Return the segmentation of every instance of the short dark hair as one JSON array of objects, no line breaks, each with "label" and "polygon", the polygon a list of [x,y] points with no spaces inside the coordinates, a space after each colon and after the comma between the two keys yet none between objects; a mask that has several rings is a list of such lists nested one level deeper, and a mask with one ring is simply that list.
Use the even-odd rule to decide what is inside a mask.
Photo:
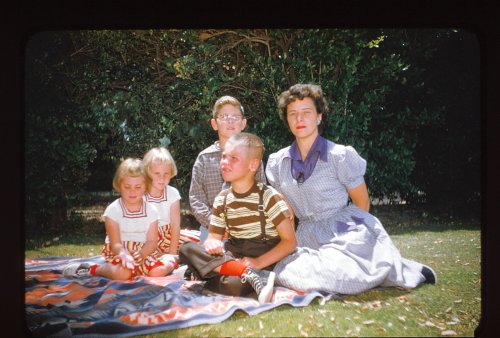
[{"label": "short dark hair", "polygon": [[295,84],[279,95],[278,100],[279,117],[288,127],[287,116],[287,106],[292,102],[296,100],[302,100],[307,97],[311,98],[315,105],[317,112],[322,114],[321,122],[318,128],[320,135],[326,127],[327,117],[329,111],[328,104],[323,95],[323,91],[319,85],[309,84]]}]

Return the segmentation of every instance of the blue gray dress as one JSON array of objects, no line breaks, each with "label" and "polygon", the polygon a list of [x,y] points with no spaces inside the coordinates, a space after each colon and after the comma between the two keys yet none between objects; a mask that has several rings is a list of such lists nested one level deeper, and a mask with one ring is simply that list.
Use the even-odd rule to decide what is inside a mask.
[{"label": "blue gray dress", "polygon": [[287,198],[299,220],[297,235],[298,249],[278,263],[274,270],[276,274],[276,284],[300,291],[324,291],[333,293],[356,294],[378,286],[391,287],[413,288],[426,280],[421,272],[423,265],[402,257],[377,217],[351,204],[347,206],[348,196],[347,190],[356,187],[364,181],[366,162],[352,147],[340,145],[328,140],[328,154],[327,161],[319,159],[312,174],[306,181],[299,185],[291,173],[291,160],[288,147],[270,155],[266,168],[267,181]]}]

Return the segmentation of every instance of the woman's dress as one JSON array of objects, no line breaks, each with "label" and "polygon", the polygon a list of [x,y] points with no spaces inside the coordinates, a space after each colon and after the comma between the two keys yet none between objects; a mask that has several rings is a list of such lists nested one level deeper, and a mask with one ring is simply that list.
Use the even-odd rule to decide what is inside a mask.
[{"label": "woman's dress", "polygon": [[366,162],[352,147],[339,145],[328,140],[328,156],[326,162],[319,159],[311,176],[300,185],[291,175],[291,160],[288,147],[270,155],[266,168],[267,181],[287,198],[299,220],[297,234],[298,249],[278,263],[274,270],[276,274],[276,284],[296,290],[303,291],[313,290],[347,294],[356,294],[378,286],[389,287],[413,288],[426,280],[422,272],[422,264],[402,257],[377,217],[351,204],[347,206],[348,196],[347,190],[356,187],[364,181]]}]

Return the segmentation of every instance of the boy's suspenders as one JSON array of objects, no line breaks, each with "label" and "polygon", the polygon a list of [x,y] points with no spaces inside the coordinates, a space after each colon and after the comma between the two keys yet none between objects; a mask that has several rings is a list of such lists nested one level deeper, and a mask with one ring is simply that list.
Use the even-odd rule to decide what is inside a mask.
[{"label": "boy's suspenders", "polygon": [[[266,236],[265,225],[266,227],[266,220],[264,210],[265,210],[264,206],[264,202],[263,198],[264,192],[267,188],[267,185],[263,184],[262,185],[262,189],[259,189],[259,202],[258,209],[260,218],[261,228],[261,237],[260,239],[264,241],[269,240]],[[223,203],[224,213],[226,225],[228,225],[227,210],[226,202],[228,193],[229,193],[230,189],[226,189],[224,193],[224,199]]]}]

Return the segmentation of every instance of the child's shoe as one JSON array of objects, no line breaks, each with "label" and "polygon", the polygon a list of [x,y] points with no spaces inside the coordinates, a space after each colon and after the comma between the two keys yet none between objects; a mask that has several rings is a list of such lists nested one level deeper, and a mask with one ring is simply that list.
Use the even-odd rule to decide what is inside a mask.
[{"label": "child's shoe", "polygon": [[83,277],[90,276],[90,270],[91,266],[87,263],[79,263],[75,262],[68,265],[63,269],[63,275],[67,277]]},{"label": "child's shoe", "polygon": [[[242,277],[241,282],[244,283],[248,281],[255,291],[258,297],[258,301],[262,304],[271,301],[273,294],[274,281],[275,277],[275,273],[264,270],[257,271],[250,268],[248,268]],[[266,275],[268,274],[266,279]]]}]

